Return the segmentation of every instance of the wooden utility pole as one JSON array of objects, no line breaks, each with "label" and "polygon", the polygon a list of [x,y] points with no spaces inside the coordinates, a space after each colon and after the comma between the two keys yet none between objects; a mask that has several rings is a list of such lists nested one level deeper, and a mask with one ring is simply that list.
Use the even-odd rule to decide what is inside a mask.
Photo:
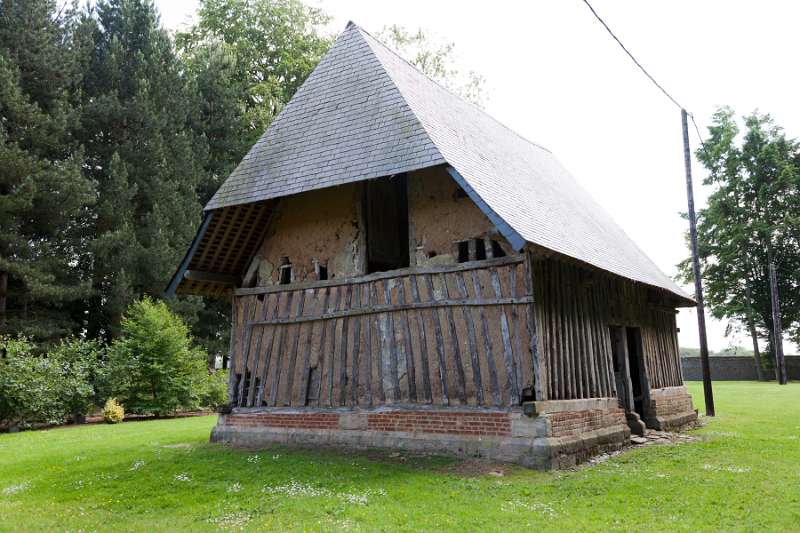
[{"label": "wooden utility pole", "polygon": [[689,144],[687,113],[685,109],[681,109],[685,168],[691,243],[695,289],[695,297],[697,305],[697,312],[700,346],[700,353],[703,378],[705,404],[706,408],[706,416],[715,416],[715,411],[710,370],[704,310],[704,303],[697,241],[696,218],[694,203],[691,167],[691,156]]},{"label": "wooden utility pole", "polygon": [[769,270],[773,327],[773,345],[775,356],[776,378],[779,384],[784,385],[788,383],[784,357],[781,319],[777,279],[775,268],[774,259],[769,249]]}]

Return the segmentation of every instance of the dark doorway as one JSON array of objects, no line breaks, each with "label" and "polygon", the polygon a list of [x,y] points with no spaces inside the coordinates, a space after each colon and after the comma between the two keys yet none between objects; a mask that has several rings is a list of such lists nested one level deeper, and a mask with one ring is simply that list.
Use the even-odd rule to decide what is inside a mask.
[{"label": "dark doorway", "polygon": [[633,410],[643,418],[644,417],[645,385],[645,381],[642,357],[642,349],[641,332],[640,328],[633,328],[626,328],[628,362],[633,396]]},{"label": "dark doorway", "polygon": [[634,426],[640,424],[639,419],[644,417],[644,410],[647,399],[647,384],[644,372],[641,332],[640,328],[611,326],[610,330],[612,346],[614,372],[618,398],[620,406],[624,408],[627,413],[638,415],[633,417],[628,416],[628,422],[634,432]]},{"label": "dark doorway", "polygon": [[403,174],[389,178],[376,179],[366,182],[364,201],[364,208],[366,228],[367,267],[368,273],[404,268],[409,266],[408,204],[406,175]]}]

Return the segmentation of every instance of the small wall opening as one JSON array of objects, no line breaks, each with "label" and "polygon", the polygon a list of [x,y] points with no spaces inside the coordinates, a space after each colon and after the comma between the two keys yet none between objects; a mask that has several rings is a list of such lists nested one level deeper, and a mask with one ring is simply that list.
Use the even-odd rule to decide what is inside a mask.
[{"label": "small wall opening", "polygon": [[290,284],[292,279],[292,268],[291,264],[289,264],[280,266],[280,273],[279,284],[284,285]]},{"label": "small wall opening", "polygon": [[485,241],[482,239],[475,239],[475,260],[485,260],[487,256],[486,251]]},{"label": "small wall opening", "polygon": [[245,394],[244,399],[245,404],[246,402],[246,392],[249,391],[250,386],[251,382],[251,373],[249,369],[245,369],[244,377],[244,381],[242,386],[242,390]]},{"label": "small wall opening", "polygon": [[470,239],[456,242],[456,253],[458,262],[462,263],[470,261],[478,261],[498,257],[503,257],[506,255],[498,243],[494,240],[479,238]]},{"label": "small wall opening", "polygon": [[241,373],[235,373],[234,385],[232,389],[232,395],[229,399],[229,403],[233,405],[238,405],[239,389],[239,384],[241,380]]},{"label": "small wall opening", "polygon": [[469,241],[461,241],[456,243],[457,248],[457,252],[458,262],[460,263],[469,262]]},{"label": "small wall opening", "polygon": [[498,242],[494,240],[491,240],[491,246],[492,256],[496,258],[503,257],[507,256],[506,255],[504,251]]},{"label": "small wall opening", "polygon": [[328,278],[328,272],[327,265],[319,264],[321,263],[316,263],[315,270],[316,268],[316,275],[318,280],[327,280]]},{"label": "small wall opening", "polygon": [[321,377],[319,367],[313,367],[308,370],[307,382],[305,394],[305,400],[304,405],[308,405],[319,400],[320,381]]}]

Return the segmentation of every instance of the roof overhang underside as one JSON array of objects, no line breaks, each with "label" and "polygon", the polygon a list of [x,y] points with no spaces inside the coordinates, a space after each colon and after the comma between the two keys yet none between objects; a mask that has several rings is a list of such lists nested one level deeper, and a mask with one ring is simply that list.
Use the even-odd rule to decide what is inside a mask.
[{"label": "roof overhang underside", "polygon": [[166,291],[167,297],[177,294],[189,294],[220,298],[227,296],[233,288],[240,285],[242,277],[262,240],[267,227],[267,223],[274,207],[274,202],[264,201],[254,203],[234,205],[204,212],[203,221],[187,253],[173,277]]}]

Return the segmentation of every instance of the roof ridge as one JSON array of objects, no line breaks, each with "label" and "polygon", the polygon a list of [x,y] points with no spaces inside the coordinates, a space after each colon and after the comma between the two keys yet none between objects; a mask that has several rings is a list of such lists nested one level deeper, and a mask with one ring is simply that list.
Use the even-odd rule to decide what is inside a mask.
[{"label": "roof ridge", "polygon": [[542,145],[527,138],[489,113],[481,107],[458,94],[438,81],[432,78],[379,39],[363,28],[350,20],[344,31],[354,28],[364,34],[386,50],[406,64],[428,80],[461,101],[473,107],[499,125],[524,141],[540,149],[552,154],[553,152]]}]

